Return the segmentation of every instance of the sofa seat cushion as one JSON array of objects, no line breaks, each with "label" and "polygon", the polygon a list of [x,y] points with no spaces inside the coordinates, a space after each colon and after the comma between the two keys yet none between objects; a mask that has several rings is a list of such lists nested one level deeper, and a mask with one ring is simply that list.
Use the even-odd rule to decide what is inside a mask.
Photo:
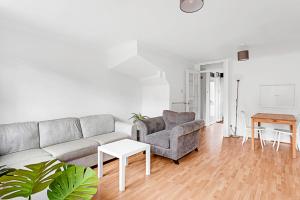
[{"label": "sofa seat cushion", "polygon": [[88,138],[88,140],[90,140],[95,141],[101,145],[102,145],[113,142],[118,141],[124,139],[130,139],[130,136],[128,134],[113,132],[114,133],[109,133],[96,136]]},{"label": "sofa seat cushion", "polygon": [[37,149],[40,147],[39,144],[39,140],[38,123],[36,122],[26,122],[24,123],[16,123],[12,124],[0,125],[0,155],[4,155],[20,151],[22,151],[30,149]]},{"label": "sofa seat cushion", "polygon": [[61,119],[51,120],[39,122],[40,142],[40,147],[42,148],[58,144],[75,140],[82,138],[82,134],[79,119],[75,118],[63,118],[65,119]]},{"label": "sofa seat cushion", "polygon": [[171,131],[165,130],[164,130],[148,135],[147,135],[145,139],[146,143],[157,146],[167,149],[171,148],[170,147],[170,135]]},{"label": "sofa seat cushion", "polygon": [[3,165],[5,165],[9,167],[18,168],[22,168],[26,165],[33,164],[46,161],[56,159],[47,152],[41,149],[29,149],[31,150],[27,150],[9,154],[2,156],[0,156],[0,166]]},{"label": "sofa seat cushion", "polygon": [[83,157],[93,154],[97,152],[98,143],[94,141],[82,139],[78,140],[77,140],[59,144],[42,148],[46,151],[52,155],[52,156],[61,161],[65,161],[65,162],[69,161]]}]

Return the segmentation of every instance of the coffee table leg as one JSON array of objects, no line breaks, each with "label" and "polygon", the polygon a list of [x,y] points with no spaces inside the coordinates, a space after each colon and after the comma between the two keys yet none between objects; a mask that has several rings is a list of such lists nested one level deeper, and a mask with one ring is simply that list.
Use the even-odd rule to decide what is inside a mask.
[{"label": "coffee table leg", "polygon": [[119,191],[121,191],[121,192],[125,190],[125,171],[126,161],[126,157],[122,156],[119,160]]},{"label": "coffee table leg", "polygon": [[103,177],[103,152],[99,151],[98,152],[98,178]]},{"label": "coffee table leg", "polygon": [[147,146],[146,151],[146,175],[150,175],[150,146],[151,145]]}]

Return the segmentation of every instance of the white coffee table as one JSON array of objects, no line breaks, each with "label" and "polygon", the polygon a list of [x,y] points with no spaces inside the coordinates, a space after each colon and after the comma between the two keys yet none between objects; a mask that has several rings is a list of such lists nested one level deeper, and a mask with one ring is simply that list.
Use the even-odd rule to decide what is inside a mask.
[{"label": "white coffee table", "polygon": [[125,188],[125,168],[128,163],[128,157],[138,153],[141,152],[146,151],[146,175],[150,175],[150,145],[132,140],[128,139],[123,139],[125,140],[122,140],[103,145],[98,147],[98,178],[103,177],[103,153],[105,153],[113,156],[119,158],[119,190],[124,192]]}]

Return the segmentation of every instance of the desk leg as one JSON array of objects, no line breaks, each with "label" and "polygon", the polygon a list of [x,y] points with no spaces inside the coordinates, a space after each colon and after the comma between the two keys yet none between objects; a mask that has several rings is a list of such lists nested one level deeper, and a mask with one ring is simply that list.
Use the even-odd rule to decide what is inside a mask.
[{"label": "desk leg", "polygon": [[254,139],[255,134],[253,133],[255,133],[254,129],[255,127],[255,123],[254,119],[250,120],[252,121],[252,128],[251,126],[252,132],[252,140],[251,138],[252,144],[252,150],[256,149],[255,148],[255,137]]},{"label": "desk leg", "polygon": [[150,175],[150,145],[148,145],[146,149],[146,175]]},{"label": "desk leg", "polygon": [[99,151],[98,152],[98,178],[103,177],[103,152]]},{"label": "desk leg", "polygon": [[123,156],[119,159],[119,191],[125,191],[125,170],[126,162],[126,158],[127,157]]},{"label": "desk leg", "polygon": [[297,137],[296,131],[297,127],[296,129],[296,123],[293,123],[293,125],[291,125],[291,129],[292,135],[291,139],[292,141],[291,140],[292,146],[292,154],[293,158],[296,158],[296,141],[297,141],[296,137]]}]

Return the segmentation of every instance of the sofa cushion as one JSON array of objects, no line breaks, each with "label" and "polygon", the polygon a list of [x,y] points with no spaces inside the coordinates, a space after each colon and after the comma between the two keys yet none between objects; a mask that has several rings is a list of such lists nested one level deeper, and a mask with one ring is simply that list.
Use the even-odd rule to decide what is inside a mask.
[{"label": "sofa cushion", "polygon": [[79,158],[87,156],[93,154],[97,152],[98,143],[94,141],[83,139],[79,139],[81,140],[77,140],[59,144],[42,148],[46,151],[52,155],[52,156],[61,161],[70,161]]},{"label": "sofa cushion", "polygon": [[37,122],[26,122],[24,123],[17,123],[4,125],[0,125],[0,155],[4,155],[20,151],[22,151],[35,148],[39,148],[39,139],[38,126]]},{"label": "sofa cushion", "polygon": [[83,135],[85,138],[94,136],[102,134],[110,133],[115,131],[115,123],[114,118],[112,115],[106,114],[102,114],[104,115],[97,115],[82,117],[80,118],[80,122],[82,130]]},{"label": "sofa cushion", "polygon": [[124,139],[130,139],[130,136],[128,134],[120,133],[112,132],[114,133],[109,133],[96,136],[95,136],[88,138],[88,140],[92,140],[95,141],[101,145],[102,145],[113,142],[118,141]]},{"label": "sofa cushion", "polygon": [[39,122],[40,142],[40,147],[45,147],[70,141],[75,140],[82,138],[82,134],[79,119],[75,118],[66,118],[62,119],[52,120]]},{"label": "sofa cushion", "polygon": [[9,167],[18,168],[22,168],[26,165],[33,164],[46,161],[55,159],[55,158],[45,151],[41,149],[32,149],[28,150],[17,152],[2,156],[0,156],[0,166],[3,165],[5,165]]},{"label": "sofa cushion", "polygon": [[195,113],[193,112],[180,112],[180,113],[172,111],[166,110],[164,110],[163,113],[163,118],[165,122],[167,131],[168,130],[170,130],[176,126],[180,124],[181,124],[195,120]]},{"label": "sofa cushion", "polygon": [[146,143],[157,146],[167,149],[171,148],[170,147],[170,135],[171,131],[167,130],[163,130],[152,134],[147,135],[145,139]]}]

